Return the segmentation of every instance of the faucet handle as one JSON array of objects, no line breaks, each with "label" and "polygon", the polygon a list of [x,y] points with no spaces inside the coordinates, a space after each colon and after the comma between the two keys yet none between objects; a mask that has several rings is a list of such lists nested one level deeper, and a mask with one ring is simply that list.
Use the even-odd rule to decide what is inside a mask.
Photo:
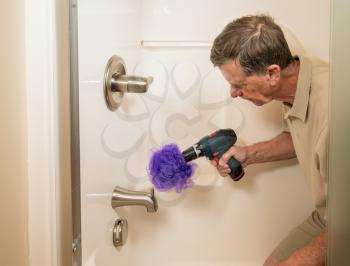
[{"label": "faucet handle", "polygon": [[156,199],[154,194],[154,190],[152,187],[149,192],[137,191],[130,190],[117,186],[116,186],[113,191],[112,196],[111,205],[113,209],[119,207],[132,205],[145,206],[148,212],[156,212],[158,208],[157,200]]},{"label": "faucet handle", "polygon": [[113,75],[112,80],[112,86],[111,90],[114,92],[131,93],[129,92],[136,93],[143,93],[147,92],[149,86],[153,81],[153,77],[149,76],[150,77],[145,77],[130,75]]},{"label": "faucet handle", "polygon": [[149,86],[153,81],[153,77],[146,77],[131,75],[126,75],[126,69],[124,60],[120,56],[114,55],[109,60],[106,65],[104,77],[103,87],[105,102],[109,110],[113,111],[117,110],[122,103],[124,93],[143,93],[147,92]]}]

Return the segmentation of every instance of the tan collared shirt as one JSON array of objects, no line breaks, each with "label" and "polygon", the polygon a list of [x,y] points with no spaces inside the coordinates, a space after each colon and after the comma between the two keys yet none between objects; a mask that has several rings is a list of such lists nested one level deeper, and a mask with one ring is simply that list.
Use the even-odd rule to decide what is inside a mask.
[{"label": "tan collared shirt", "polygon": [[310,187],[315,206],[323,217],[325,214],[327,192],[328,172],[328,99],[329,77],[329,65],[319,60],[310,59],[299,55],[300,65],[296,93],[292,108],[283,104],[283,110],[285,125],[285,130],[290,132],[292,138],[298,161]]}]

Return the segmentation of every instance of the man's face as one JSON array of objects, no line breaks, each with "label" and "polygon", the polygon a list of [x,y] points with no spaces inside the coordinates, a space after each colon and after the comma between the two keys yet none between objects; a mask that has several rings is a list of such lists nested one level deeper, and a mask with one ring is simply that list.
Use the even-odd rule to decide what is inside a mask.
[{"label": "man's face", "polygon": [[225,79],[229,82],[230,86],[230,93],[233,98],[238,97],[248,100],[252,102],[256,105],[260,106],[269,102],[272,100],[271,94],[272,92],[270,86],[268,73],[259,75],[254,74],[247,76],[241,70],[240,66],[233,60],[229,60],[229,61],[219,67],[219,68]]}]

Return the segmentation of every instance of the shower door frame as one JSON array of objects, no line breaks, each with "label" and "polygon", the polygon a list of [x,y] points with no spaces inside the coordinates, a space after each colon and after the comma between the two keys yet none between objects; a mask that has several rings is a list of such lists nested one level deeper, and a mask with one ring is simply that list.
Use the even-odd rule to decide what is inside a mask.
[{"label": "shower door frame", "polygon": [[80,144],[79,131],[80,133],[79,124],[79,86],[78,43],[78,19],[77,0],[69,0],[70,4],[69,14],[70,22],[70,100],[71,122],[71,185],[72,193],[71,192],[72,203],[72,266],[81,266],[82,262],[81,233],[81,221],[80,176]]}]

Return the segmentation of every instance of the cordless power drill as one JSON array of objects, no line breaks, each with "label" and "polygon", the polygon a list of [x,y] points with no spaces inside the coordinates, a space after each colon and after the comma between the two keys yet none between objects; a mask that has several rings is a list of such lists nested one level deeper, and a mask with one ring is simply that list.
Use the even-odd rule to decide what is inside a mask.
[{"label": "cordless power drill", "polygon": [[[186,162],[189,162],[200,157],[205,156],[210,160],[214,160],[218,164],[219,160],[226,151],[234,145],[237,139],[235,132],[231,129],[222,129],[217,131],[216,131],[207,136],[203,137],[200,141],[189,148],[182,152]],[[231,171],[229,174],[234,181],[240,180],[243,176],[244,172],[240,163],[232,156],[227,163]]]}]

